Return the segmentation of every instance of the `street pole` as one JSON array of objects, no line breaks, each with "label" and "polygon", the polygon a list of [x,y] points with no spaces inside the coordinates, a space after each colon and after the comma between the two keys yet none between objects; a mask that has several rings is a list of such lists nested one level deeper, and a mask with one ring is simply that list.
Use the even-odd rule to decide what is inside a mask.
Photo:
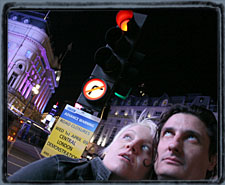
[{"label": "street pole", "polygon": [[33,91],[28,102],[25,106],[25,107],[22,112],[21,117],[23,116],[27,108],[31,101],[34,96]]}]

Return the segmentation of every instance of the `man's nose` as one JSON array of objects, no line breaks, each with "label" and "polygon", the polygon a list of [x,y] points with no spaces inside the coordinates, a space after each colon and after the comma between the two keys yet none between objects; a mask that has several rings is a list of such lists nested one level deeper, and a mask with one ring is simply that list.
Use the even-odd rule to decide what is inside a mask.
[{"label": "man's nose", "polygon": [[183,146],[181,139],[178,137],[176,137],[169,143],[168,148],[168,149],[174,153],[178,153],[182,152],[182,144]]}]

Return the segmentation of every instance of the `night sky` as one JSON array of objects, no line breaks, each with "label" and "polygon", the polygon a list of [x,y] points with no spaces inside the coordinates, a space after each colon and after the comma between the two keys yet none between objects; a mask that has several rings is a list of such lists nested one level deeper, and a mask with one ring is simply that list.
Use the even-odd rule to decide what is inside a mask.
[{"label": "night sky", "polygon": [[[146,92],[149,96],[160,96],[166,93],[170,96],[183,95],[189,93],[200,93],[211,96],[216,102],[217,98],[217,41],[217,14],[215,10],[202,8],[176,9],[168,8],[170,9],[154,9],[136,10],[136,12],[141,12],[148,15],[142,34],[137,47],[138,50],[145,54],[145,58],[140,68],[141,71],[138,80],[139,84],[144,83]],[[51,10],[48,17],[49,27],[51,35],[50,38],[52,42],[55,56],[58,56],[66,50],[68,44],[73,43],[72,51],[68,52],[62,63],[62,75],[60,83],[55,93],[50,100],[45,110],[48,111],[54,103],[59,102],[59,105],[67,101],[73,104],[77,99],[81,92],[83,82],[88,79],[95,65],[94,55],[98,48],[106,45],[105,38],[105,34],[108,29],[116,25],[115,17],[118,11],[108,10],[89,10],[85,11],[71,10],[59,11]]]}]

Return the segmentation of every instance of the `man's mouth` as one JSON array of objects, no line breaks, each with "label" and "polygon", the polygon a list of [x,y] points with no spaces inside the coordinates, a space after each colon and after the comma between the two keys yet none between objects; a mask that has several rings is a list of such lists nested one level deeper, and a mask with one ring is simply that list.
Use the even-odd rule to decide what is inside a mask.
[{"label": "man's mouth", "polygon": [[179,165],[183,165],[183,162],[176,157],[165,157],[163,160],[170,164]]}]

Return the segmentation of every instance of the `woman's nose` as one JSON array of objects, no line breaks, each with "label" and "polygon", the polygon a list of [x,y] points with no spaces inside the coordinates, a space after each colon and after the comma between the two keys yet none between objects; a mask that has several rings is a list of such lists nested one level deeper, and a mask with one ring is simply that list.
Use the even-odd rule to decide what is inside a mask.
[{"label": "woman's nose", "polygon": [[140,144],[139,143],[141,142],[137,141],[133,141],[131,142],[130,142],[126,144],[126,148],[133,152],[134,153],[138,153],[139,151],[139,146]]}]

